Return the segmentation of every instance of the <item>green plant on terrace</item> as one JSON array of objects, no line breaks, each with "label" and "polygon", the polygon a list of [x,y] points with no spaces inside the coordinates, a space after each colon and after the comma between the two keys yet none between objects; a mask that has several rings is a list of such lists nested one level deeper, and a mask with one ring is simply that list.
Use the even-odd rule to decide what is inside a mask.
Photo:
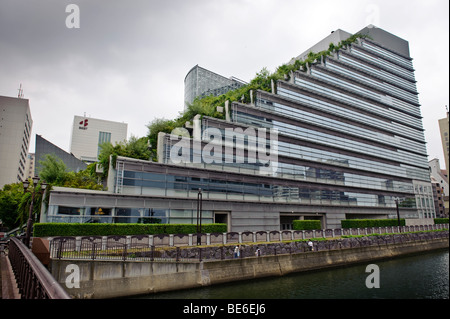
[{"label": "green plant on terrace", "polygon": [[192,103],[188,105],[185,111],[179,114],[178,118],[174,120],[156,119],[147,125],[148,131],[148,137],[152,146],[153,159],[156,159],[157,136],[159,132],[164,132],[169,133],[176,127],[182,127],[196,115],[207,116],[222,119],[226,118],[223,113],[217,111],[217,106],[224,106],[227,100],[230,102],[240,101],[247,103],[251,101],[250,94],[251,91],[261,90],[271,92],[272,81],[276,83],[279,80],[289,79],[291,72],[300,71],[305,72],[312,64],[321,62],[322,58],[331,55],[341,49],[345,49],[359,38],[369,38],[369,36],[360,34],[354,34],[347,39],[340,42],[336,45],[331,42],[328,49],[317,53],[309,52],[305,60],[298,59],[291,63],[284,64],[278,67],[275,72],[271,74],[266,68],[263,68],[248,84],[219,96],[212,95],[200,98],[197,97]]}]

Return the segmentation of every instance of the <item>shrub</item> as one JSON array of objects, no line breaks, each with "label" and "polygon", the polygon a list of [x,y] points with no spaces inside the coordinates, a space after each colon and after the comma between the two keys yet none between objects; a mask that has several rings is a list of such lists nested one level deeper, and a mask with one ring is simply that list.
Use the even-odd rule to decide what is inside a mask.
[{"label": "shrub", "polygon": [[[127,235],[140,235],[171,234],[183,234],[196,233],[196,225],[190,224],[144,224],[122,223],[111,224],[107,223],[36,223],[34,226],[34,237],[40,237],[63,236],[90,236]],[[202,227],[202,233],[226,232],[227,228],[226,224],[204,224]]]},{"label": "shrub", "polygon": [[321,229],[321,222],[318,220],[294,220],[293,223],[293,229],[296,230],[310,230]]},{"label": "shrub", "polygon": [[448,224],[449,222],[449,218],[435,218],[434,221],[435,224]]},{"label": "shrub", "polygon": [[[349,219],[345,220],[341,220],[341,227],[344,228],[357,228],[376,227],[397,226],[398,226],[398,220],[396,219]],[[400,219],[400,224],[401,226],[405,226],[405,219]]]}]

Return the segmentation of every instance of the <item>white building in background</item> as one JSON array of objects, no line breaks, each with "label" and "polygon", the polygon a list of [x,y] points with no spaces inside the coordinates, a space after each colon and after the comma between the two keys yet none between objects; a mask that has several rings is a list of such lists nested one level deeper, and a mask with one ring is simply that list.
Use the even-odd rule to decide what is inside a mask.
[{"label": "white building in background", "polygon": [[442,188],[444,196],[449,196],[449,183],[447,178],[442,171],[440,165],[439,159],[435,158],[429,162],[430,171],[430,175],[439,183]]},{"label": "white building in background", "polygon": [[5,185],[22,181],[27,177],[27,168],[26,164],[30,141],[33,121],[32,120],[28,99],[0,96],[0,189]]},{"label": "white building in background", "polygon": [[79,159],[88,163],[92,163],[97,161],[98,156],[100,149],[100,145],[105,142],[110,142],[114,145],[119,142],[127,141],[127,130],[128,124],[118,122],[110,121],[83,116],[74,116],[70,146],[70,152]]}]

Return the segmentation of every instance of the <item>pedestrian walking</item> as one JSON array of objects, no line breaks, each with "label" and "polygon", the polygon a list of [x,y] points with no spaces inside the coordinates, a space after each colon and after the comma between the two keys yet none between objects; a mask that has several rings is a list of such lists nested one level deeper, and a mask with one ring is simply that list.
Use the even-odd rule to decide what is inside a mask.
[{"label": "pedestrian walking", "polygon": [[237,245],[234,250],[234,258],[238,258],[240,255],[240,250],[239,245]]},{"label": "pedestrian walking", "polygon": [[312,243],[311,239],[309,239],[308,244],[309,250],[312,251],[313,251],[313,241]]},{"label": "pedestrian walking", "polygon": [[261,250],[259,248],[259,247],[256,249],[255,256],[260,257],[261,255]]}]

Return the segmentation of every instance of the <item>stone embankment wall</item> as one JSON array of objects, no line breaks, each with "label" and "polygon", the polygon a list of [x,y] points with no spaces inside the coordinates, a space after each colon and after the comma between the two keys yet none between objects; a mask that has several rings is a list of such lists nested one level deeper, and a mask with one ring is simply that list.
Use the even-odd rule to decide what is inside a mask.
[{"label": "stone embankment wall", "polygon": [[372,261],[440,249],[449,249],[448,230],[445,235],[438,238],[408,242],[384,243],[380,241],[375,245],[333,248],[320,250],[295,253],[289,253],[288,245],[275,254],[268,255],[273,247],[260,246],[265,253],[260,257],[253,256],[245,258],[217,259],[172,262],[164,261],[129,261],[52,259],[50,263],[50,269],[54,277],[68,292],[74,298],[108,298],[128,296],[212,285],[221,283],[273,276],[280,276],[291,273],[333,267],[337,267],[357,263],[374,262]]}]

